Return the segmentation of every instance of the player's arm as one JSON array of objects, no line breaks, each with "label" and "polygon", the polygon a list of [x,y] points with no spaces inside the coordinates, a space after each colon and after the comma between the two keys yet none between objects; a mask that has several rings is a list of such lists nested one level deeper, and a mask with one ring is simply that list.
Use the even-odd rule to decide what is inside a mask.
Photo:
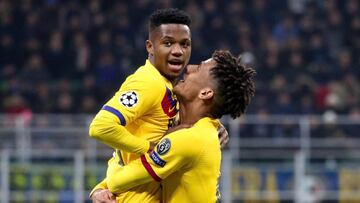
[{"label": "player's arm", "polygon": [[[137,137],[133,135],[126,129],[124,125],[122,125],[118,118],[114,117],[114,113],[108,111],[103,108],[96,116],[93,120],[91,124],[89,129],[89,133],[90,137],[94,138],[113,148],[125,150],[133,153],[137,153],[142,154],[147,152],[150,148],[150,144],[147,140]],[[106,106],[104,107],[111,108],[110,106]]]},{"label": "player's arm", "polygon": [[151,149],[151,145],[149,141],[132,135],[125,127],[127,125],[143,115],[154,109],[154,106],[158,103],[160,98],[156,91],[162,88],[166,88],[161,83],[148,80],[149,79],[142,80],[138,80],[135,78],[129,78],[122,86],[118,92],[105,104],[95,117],[90,125],[89,130],[90,136],[114,148],[125,150],[132,153],[144,154]]},{"label": "player's arm", "polygon": [[[104,179],[94,187],[90,193],[89,197],[94,200],[95,199],[98,201],[102,202],[105,199],[111,200],[111,195],[109,194],[113,194],[108,190],[107,183],[107,182],[106,178]],[[118,160],[116,160],[116,150],[113,154],[113,156],[108,162],[109,167],[112,163],[118,164]]]},{"label": "player's arm", "polygon": [[125,166],[121,166],[117,164],[108,165],[106,182],[108,188],[112,193],[117,194],[127,191],[132,188],[136,186],[144,184],[153,181],[152,177],[150,176],[143,166],[140,159],[138,159],[131,162],[127,165]]},{"label": "player's arm", "polygon": [[160,181],[181,168],[184,167],[190,166],[197,157],[199,149],[185,146],[189,146],[189,136],[184,135],[184,130],[180,130],[166,136],[155,148],[156,150],[148,154],[142,156],[138,159],[125,166],[122,167],[116,164],[114,164],[108,167],[107,176],[107,184],[108,188],[112,193],[117,194],[128,190],[136,186],[151,182],[152,181]]}]

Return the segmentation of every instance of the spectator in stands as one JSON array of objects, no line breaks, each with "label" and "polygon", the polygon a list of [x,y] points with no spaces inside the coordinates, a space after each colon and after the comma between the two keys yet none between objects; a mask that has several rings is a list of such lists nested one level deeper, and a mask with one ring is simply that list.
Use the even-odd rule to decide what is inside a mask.
[{"label": "spectator in stands", "polygon": [[[38,97],[36,91],[25,87],[34,80],[51,80],[50,96],[56,94],[57,87],[64,78],[69,79],[70,96],[84,88],[81,84],[82,77],[88,74],[95,74],[99,66],[103,66],[104,55],[112,55],[112,65],[122,72],[112,76],[111,80],[119,82],[110,84],[114,90],[132,70],[123,67],[137,67],[145,56],[142,50],[146,35],[146,18],[155,7],[178,6],[187,10],[192,16],[194,20],[192,36],[195,42],[192,60],[199,60],[210,54],[214,48],[229,48],[234,52],[248,52],[261,59],[258,72],[257,85],[267,99],[274,93],[278,94],[283,88],[268,88],[269,83],[278,83],[290,88],[289,97],[297,97],[297,88],[302,85],[298,73],[308,81],[313,80],[311,88],[328,89],[332,81],[344,83],[343,77],[348,74],[353,74],[355,83],[359,83],[360,73],[359,65],[360,41],[360,29],[359,2],[355,0],[344,1],[313,1],[296,5],[292,3],[285,4],[274,1],[255,0],[248,4],[236,1],[227,1],[220,5],[215,1],[186,1],[183,5],[173,1],[156,2],[140,1],[129,2],[103,1],[46,1],[42,2],[26,1],[19,5],[11,1],[4,1],[0,7],[0,68],[12,71],[21,75],[18,85],[19,78],[12,76],[1,81],[0,96],[9,97],[15,91],[23,95],[32,110],[36,112],[44,111],[35,106]],[[306,99],[302,102],[294,103],[296,113],[301,113],[302,105],[314,107],[313,112],[322,113],[328,109],[318,105],[316,94],[306,94]],[[108,93],[99,94],[95,91],[91,94],[100,105]],[[35,63],[41,64],[39,70],[30,71],[28,65]],[[97,82],[97,89],[107,89],[109,84]],[[54,111],[56,106],[49,107],[46,111]],[[104,76],[96,78],[97,81],[104,81]],[[249,114],[255,113],[255,108],[250,108]],[[34,95],[28,96],[29,90]],[[0,109],[4,109],[3,104]]]}]

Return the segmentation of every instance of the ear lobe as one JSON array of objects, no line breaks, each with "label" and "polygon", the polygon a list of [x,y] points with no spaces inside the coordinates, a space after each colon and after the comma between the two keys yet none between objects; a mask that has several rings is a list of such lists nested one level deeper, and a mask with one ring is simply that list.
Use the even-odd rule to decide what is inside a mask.
[{"label": "ear lobe", "polygon": [[210,88],[205,88],[201,90],[199,94],[199,98],[202,99],[206,100],[209,99],[213,98],[214,94],[214,91]]},{"label": "ear lobe", "polygon": [[154,53],[153,49],[153,45],[151,41],[150,40],[146,40],[146,48],[148,53],[152,55],[153,55],[153,51]]}]

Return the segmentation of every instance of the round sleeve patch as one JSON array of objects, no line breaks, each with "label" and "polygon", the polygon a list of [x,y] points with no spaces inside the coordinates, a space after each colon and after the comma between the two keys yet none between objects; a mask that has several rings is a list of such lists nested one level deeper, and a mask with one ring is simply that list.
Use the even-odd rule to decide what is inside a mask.
[{"label": "round sleeve patch", "polygon": [[138,97],[136,92],[134,91],[129,91],[125,93],[124,93],[120,96],[120,100],[119,100],[122,105],[129,108],[134,107],[138,102]]},{"label": "round sleeve patch", "polygon": [[159,155],[163,155],[167,153],[171,147],[171,143],[170,139],[166,138],[162,140],[157,146],[157,152]]}]

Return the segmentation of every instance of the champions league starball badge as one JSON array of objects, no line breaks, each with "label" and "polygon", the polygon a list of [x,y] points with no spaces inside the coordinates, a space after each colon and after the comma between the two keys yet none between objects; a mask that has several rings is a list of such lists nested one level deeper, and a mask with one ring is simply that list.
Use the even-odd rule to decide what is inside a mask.
[{"label": "champions league starball badge", "polygon": [[133,107],[137,104],[138,100],[138,97],[135,91],[129,91],[127,92],[122,94],[120,98],[120,103],[124,106],[129,108]]}]

